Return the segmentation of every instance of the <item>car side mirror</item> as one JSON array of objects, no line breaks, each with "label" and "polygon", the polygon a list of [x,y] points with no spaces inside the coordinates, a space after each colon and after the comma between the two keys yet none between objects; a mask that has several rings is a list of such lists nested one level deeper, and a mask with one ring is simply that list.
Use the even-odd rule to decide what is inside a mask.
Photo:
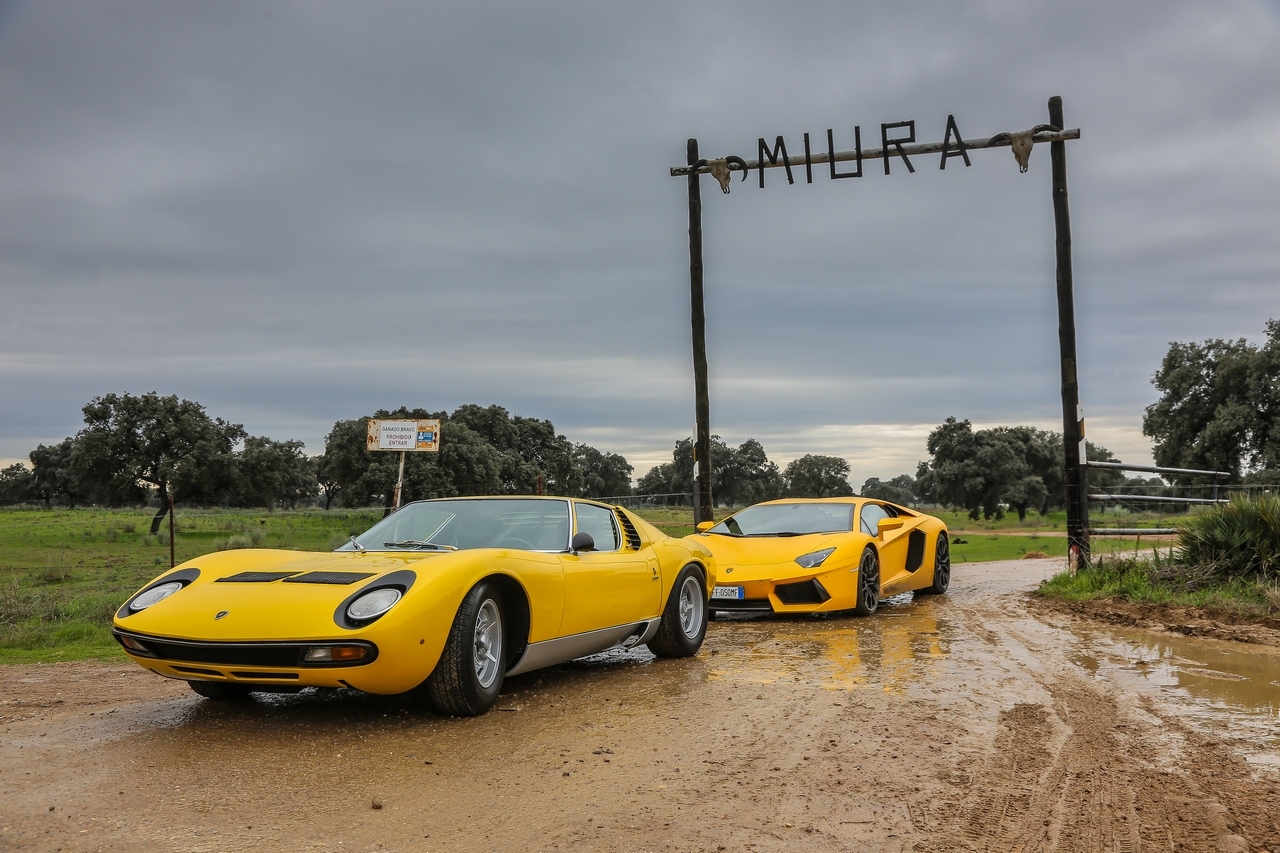
[{"label": "car side mirror", "polygon": [[706,532],[715,525],[715,522],[709,521],[704,521],[697,523],[696,528],[697,532]]},{"label": "car side mirror", "polygon": [[595,550],[594,539],[590,534],[585,532],[579,532],[572,537],[571,544],[571,551],[575,552],[588,552]]},{"label": "car side mirror", "polygon": [[886,531],[902,528],[905,523],[904,519],[895,517],[881,518],[877,525],[877,535],[882,537]]}]

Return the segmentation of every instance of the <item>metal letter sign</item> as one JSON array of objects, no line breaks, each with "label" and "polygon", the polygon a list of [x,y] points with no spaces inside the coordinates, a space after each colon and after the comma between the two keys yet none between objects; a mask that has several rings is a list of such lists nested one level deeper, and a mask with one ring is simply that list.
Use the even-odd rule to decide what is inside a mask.
[{"label": "metal letter sign", "polygon": [[439,452],[440,419],[396,420],[382,420],[370,419],[368,423],[367,442],[367,450],[372,451]]},{"label": "metal letter sign", "polygon": [[[1088,510],[1084,476],[1085,452],[1083,419],[1079,412],[1070,234],[1064,141],[1080,139],[1080,129],[1065,129],[1061,98],[1055,96],[1049,100],[1050,123],[976,139],[963,139],[953,114],[946,117],[941,142],[917,142],[915,119],[880,123],[880,148],[862,148],[860,124],[853,127],[853,150],[836,152],[834,129],[826,129],[826,152],[814,151],[809,132],[803,133],[803,158],[790,156],[783,135],[776,135],[771,147],[764,135],[756,139],[756,159],[748,162],[735,154],[708,160],[700,157],[697,138],[687,141],[687,164],[670,168],[671,176],[688,178],[690,258],[690,282],[696,421],[694,436],[695,484],[694,523],[712,520],[709,397],[703,292],[702,211],[699,176],[708,173],[717,179],[723,192],[729,194],[733,172],[740,172],[744,183],[752,169],[758,170],[758,187],[764,189],[766,168],[783,168],[789,185],[795,185],[793,167],[804,166],[806,185],[813,182],[813,165],[827,163],[831,180],[864,177],[863,160],[882,159],[885,176],[891,175],[890,157],[899,157],[909,174],[917,172],[910,158],[939,154],[939,169],[946,169],[948,159],[960,158],[966,168],[971,165],[969,151],[1010,146],[1020,170],[1025,173],[1035,143],[1050,143],[1057,252],[1057,279],[1069,542],[1072,553],[1078,553],[1087,561],[1089,554]],[[853,162],[852,171],[837,171],[837,163]]]}]

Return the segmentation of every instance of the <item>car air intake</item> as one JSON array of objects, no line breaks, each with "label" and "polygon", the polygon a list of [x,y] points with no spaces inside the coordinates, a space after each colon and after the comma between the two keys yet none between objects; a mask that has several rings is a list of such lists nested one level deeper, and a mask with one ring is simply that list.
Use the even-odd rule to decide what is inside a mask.
[{"label": "car air intake", "polygon": [[830,595],[816,578],[807,581],[777,585],[774,592],[782,603],[788,605],[820,604],[830,599]]},{"label": "car air intake", "polygon": [[300,583],[346,585],[354,583],[373,576],[374,573],[334,572],[327,572],[315,571],[285,578],[285,583]]},{"label": "car air intake", "polygon": [[713,611],[730,612],[774,612],[769,599],[711,599],[708,604],[708,609]]},{"label": "car air intake", "polygon": [[917,529],[912,531],[909,535],[908,548],[906,558],[905,567],[908,572],[916,572],[923,564],[926,538],[924,532]]}]

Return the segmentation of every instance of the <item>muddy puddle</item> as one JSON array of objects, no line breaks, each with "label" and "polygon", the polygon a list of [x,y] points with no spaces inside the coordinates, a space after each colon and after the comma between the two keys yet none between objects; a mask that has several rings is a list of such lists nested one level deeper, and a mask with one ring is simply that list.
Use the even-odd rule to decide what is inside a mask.
[{"label": "muddy puddle", "polygon": [[1248,762],[1280,769],[1280,648],[1131,629],[1079,630],[1080,646],[1068,657],[1073,663],[1096,676],[1103,676],[1155,695],[1202,731],[1231,739],[1244,749]]}]

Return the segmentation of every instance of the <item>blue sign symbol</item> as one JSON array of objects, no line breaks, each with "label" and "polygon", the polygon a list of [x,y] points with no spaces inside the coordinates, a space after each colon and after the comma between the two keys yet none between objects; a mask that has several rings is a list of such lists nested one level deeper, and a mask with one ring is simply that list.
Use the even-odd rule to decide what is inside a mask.
[{"label": "blue sign symbol", "polygon": [[428,431],[419,431],[417,434],[417,442],[425,442],[429,443],[434,441],[435,436],[434,432]]}]

